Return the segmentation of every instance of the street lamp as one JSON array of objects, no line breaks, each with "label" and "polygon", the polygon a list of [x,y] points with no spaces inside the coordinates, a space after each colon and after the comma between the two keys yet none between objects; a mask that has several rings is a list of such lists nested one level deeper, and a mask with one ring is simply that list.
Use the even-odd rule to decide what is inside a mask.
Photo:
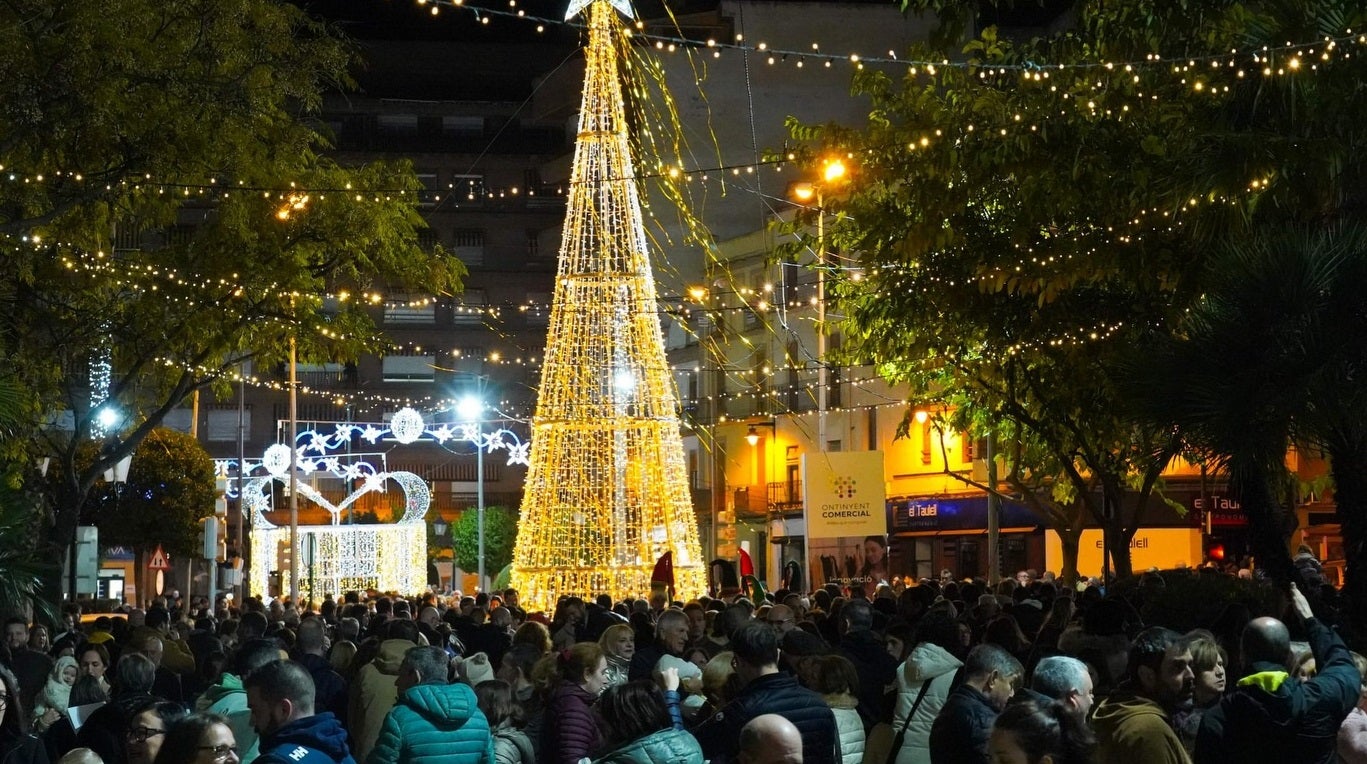
[{"label": "street lamp", "polygon": [[827,431],[828,387],[828,371],[826,359],[826,329],[825,324],[826,304],[825,293],[826,247],[824,233],[824,219],[826,212],[824,205],[824,187],[845,177],[846,167],[839,158],[825,161],[820,182],[798,182],[789,187],[792,197],[802,203],[814,202],[817,218],[817,230],[815,259],[817,274],[817,304],[816,333],[818,373],[818,418],[817,429],[818,451],[825,452],[828,446]]},{"label": "street lamp", "polygon": [[457,414],[464,421],[473,423],[475,430],[475,441],[477,452],[477,540],[478,574],[479,587],[481,591],[485,589],[485,527],[484,518],[485,508],[484,485],[484,445],[482,441],[482,423],[484,403],[479,397],[468,396],[461,399],[457,405]]}]

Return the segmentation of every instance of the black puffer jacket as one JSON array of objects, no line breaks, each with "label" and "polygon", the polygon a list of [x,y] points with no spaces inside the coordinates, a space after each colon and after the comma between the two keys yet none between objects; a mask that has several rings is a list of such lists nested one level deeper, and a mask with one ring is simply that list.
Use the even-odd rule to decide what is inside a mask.
[{"label": "black puffer jacket", "polygon": [[16,729],[9,731],[0,731],[0,764],[49,764],[49,760],[45,746],[39,738],[28,734],[19,734]]},{"label": "black puffer jacket", "polygon": [[791,721],[801,734],[803,742],[803,762],[829,762],[838,760],[836,723],[832,712],[821,696],[799,685],[794,677],[781,673],[762,675],[750,682],[734,700],[701,724],[694,732],[707,759],[713,764],[727,764],[737,756],[741,728],[753,718],[766,714],[777,714]]},{"label": "black puffer jacket", "polygon": [[989,764],[988,744],[991,729],[998,713],[990,704],[986,695],[968,684],[962,684],[952,691],[932,726],[929,741],[930,757],[932,764]]}]

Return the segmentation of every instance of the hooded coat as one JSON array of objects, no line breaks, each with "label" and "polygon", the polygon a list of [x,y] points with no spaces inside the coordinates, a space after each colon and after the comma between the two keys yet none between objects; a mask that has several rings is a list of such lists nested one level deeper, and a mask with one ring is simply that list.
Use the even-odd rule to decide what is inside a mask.
[{"label": "hooded coat", "polygon": [[350,688],[350,704],[347,718],[350,725],[353,751],[363,761],[374,746],[386,717],[397,699],[397,677],[406,651],[414,646],[413,642],[401,638],[380,642],[376,656],[373,660],[360,668]]},{"label": "hooded coat", "polygon": [[892,726],[894,734],[907,722],[907,718],[924,683],[932,682],[908,727],[901,748],[897,753],[896,764],[930,764],[929,740],[931,727],[950,694],[954,676],[963,663],[939,645],[924,641],[915,647],[907,659],[898,669],[895,675],[898,693]]},{"label": "hooded coat", "polygon": [[195,711],[216,714],[225,717],[238,745],[241,764],[251,764],[259,754],[259,737],[251,722],[246,692],[241,679],[232,674],[224,673],[218,682],[212,685],[196,700]]},{"label": "hooded coat", "polygon": [[375,746],[367,757],[367,764],[490,764],[495,761],[493,738],[485,716],[477,706],[477,698],[472,688],[464,683],[430,683],[410,687],[398,696],[398,702],[386,717]]},{"label": "hooded coat", "polygon": [[1168,712],[1157,702],[1128,690],[1118,690],[1096,707],[1092,721],[1092,727],[1098,738],[1096,761],[1121,764],[1190,764],[1191,760],[1170,722]]},{"label": "hooded coat", "polygon": [[261,753],[257,760],[263,764],[357,764],[347,747],[347,732],[329,711],[291,721],[261,739]]},{"label": "hooded coat", "polygon": [[42,719],[48,710],[54,710],[64,715],[68,707],[72,685],[65,682],[62,675],[66,668],[77,669],[76,660],[69,656],[62,656],[55,661],[44,688],[39,694],[34,705],[32,716],[35,731],[40,732],[46,729],[48,725],[42,724]]}]

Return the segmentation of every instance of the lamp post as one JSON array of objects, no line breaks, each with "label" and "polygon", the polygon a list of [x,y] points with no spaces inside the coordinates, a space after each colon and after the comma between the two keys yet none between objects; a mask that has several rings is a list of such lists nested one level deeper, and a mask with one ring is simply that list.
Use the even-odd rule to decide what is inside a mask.
[{"label": "lamp post", "polygon": [[482,592],[485,588],[485,529],[484,516],[485,508],[484,485],[484,449],[482,441],[482,423],[484,403],[479,397],[467,396],[460,401],[457,407],[457,413],[465,421],[473,423],[475,427],[475,442],[477,453],[477,540],[478,574],[479,588]]},{"label": "lamp post", "polygon": [[824,186],[845,177],[846,167],[840,159],[826,161],[823,169],[821,182],[803,182],[795,184],[791,190],[792,196],[801,203],[814,202],[817,215],[817,228],[815,261],[817,273],[816,294],[817,307],[816,334],[818,373],[818,416],[817,429],[818,451],[824,452],[828,449],[827,426],[828,392],[828,371],[826,357],[826,305],[825,292],[826,246],[824,232]]}]

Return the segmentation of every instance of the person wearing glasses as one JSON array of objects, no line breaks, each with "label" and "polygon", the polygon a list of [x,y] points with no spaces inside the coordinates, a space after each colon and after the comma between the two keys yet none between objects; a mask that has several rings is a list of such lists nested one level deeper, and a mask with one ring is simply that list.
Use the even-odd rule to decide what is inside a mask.
[{"label": "person wearing glasses", "polygon": [[195,713],[183,718],[170,727],[163,737],[163,741],[155,759],[155,764],[237,764],[240,760],[237,744],[232,731],[225,718],[215,714]]},{"label": "person wearing glasses", "polygon": [[796,628],[796,615],[792,609],[786,605],[778,604],[769,608],[764,619],[769,625],[775,629],[780,640],[789,632]]},{"label": "person wearing glasses", "polygon": [[158,700],[154,700],[137,709],[133,715],[126,736],[126,750],[128,764],[153,764],[166,739],[167,732],[173,724],[185,716],[186,712],[182,706],[176,703]]},{"label": "person wearing glasses", "polygon": [[18,681],[8,668],[0,664],[0,764],[48,764],[47,752],[41,740],[30,733],[27,716],[24,711],[20,697],[20,687]]}]

